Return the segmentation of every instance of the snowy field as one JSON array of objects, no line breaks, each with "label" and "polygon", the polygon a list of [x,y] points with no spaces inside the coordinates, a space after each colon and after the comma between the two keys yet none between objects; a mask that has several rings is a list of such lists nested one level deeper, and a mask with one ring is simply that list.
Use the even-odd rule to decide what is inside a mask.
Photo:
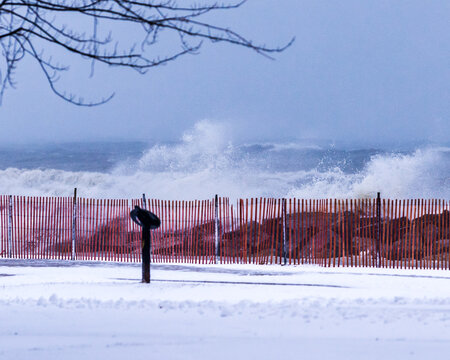
[{"label": "snowy field", "polygon": [[398,359],[446,359],[450,351],[450,271],[340,268],[324,268],[316,266],[197,265],[180,264],[152,265],[152,284],[140,284],[140,264],[20,260],[0,260],[0,359],[201,359]]}]

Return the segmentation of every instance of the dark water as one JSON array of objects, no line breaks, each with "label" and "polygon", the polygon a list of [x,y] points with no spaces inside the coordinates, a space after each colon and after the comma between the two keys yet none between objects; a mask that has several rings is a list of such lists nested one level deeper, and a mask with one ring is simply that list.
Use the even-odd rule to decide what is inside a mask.
[{"label": "dark water", "polygon": [[124,161],[130,161],[139,157],[149,145],[142,142],[90,142],[86,143],[77,143],[34,145],[24,145],[0,147],[0,169],[5,169],[11,167],[22,169],[55,169],[69,171],[95,171],[106,172],[110,170],[118,163]]}]

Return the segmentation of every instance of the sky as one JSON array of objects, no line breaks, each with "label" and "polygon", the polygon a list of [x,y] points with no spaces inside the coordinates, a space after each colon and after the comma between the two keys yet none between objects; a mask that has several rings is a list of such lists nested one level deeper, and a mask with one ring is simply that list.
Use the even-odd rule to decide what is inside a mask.
[{"label": "sky", "polygon": [[215,23],[228,26],[257,42],[273,46],[283,45],[295,36],[295,43],[272,61],[247,49],[224,44],[205,43],[200,54],[181,58],[165,66],[152,69],[145,75],[113,68],[96,70],[95,79],[89,79],[74,60],[71,70],[62,81],[67,89],[100,96],[115,91],[116,95],[109,103],[95,108],[81,108],[67,103],[52,94],[36,64],[26,59],[18,67],[16,89],[7,90],[0,108],[0,143],[56,142],[111,140],[174,140],[197,122],[205,119],[226,124],[237,141],[277,141],[301,139],[319,139],[331,141],[370,143],[421,141],[439,143],[450,143],[450,1],[422,1],[348,0],[343,2],[319,0],[250,0],[239,9],[225,12],[212,18]]}]

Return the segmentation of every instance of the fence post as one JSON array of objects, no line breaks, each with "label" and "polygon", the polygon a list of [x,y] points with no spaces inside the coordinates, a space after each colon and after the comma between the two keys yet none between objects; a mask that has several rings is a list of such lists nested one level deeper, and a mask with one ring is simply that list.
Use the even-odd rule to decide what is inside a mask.
[{"label": "fence post", "polygon": [[12,197],[13,196],[9,195],[8,210],[8,257],[11,258],[12,256]]},{"label": "fence post", "polygon": [[286,241],[286,200],[284,197],[282,200],[282,216],[283,236],[283,247],[282,251],[283,261],[283,265],[286,265],[287,263]]},{"label": "fence post", "polygon": [[381,253],[380,249],[381,245],[381,199],[380,192],[377,192],[376,208],[377,224],[377,229],[376,227],[377,235],[376,233],[377,245],[378,263],[378,267],[381,267]]},{"label": "fence post", "polygon": [[75,261],[76,253],[76,227],[77,207],[77,188],[74,188],[73,205],[72,224],[72,250],[71,259]]},{"label": "fence post", "polygon": [[144,192],[142,195],[142,200],[143,206],[141,207],[145,210],[147,210],[146,203],[146,197]]},{"label": "fence post", "polygon": [[215,251],[215,262],[217,263],[219,255],[219,228],[218,209],[218,196],[216,193],[215,198],[215,203],[214,201],[215,207]]}]

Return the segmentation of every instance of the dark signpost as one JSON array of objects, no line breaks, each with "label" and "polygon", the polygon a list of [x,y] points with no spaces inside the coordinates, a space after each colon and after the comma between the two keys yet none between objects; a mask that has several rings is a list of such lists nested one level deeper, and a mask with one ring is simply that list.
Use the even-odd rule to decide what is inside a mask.
[{"label": "dark signpost", "polygon": [[134,206],[136,207],[130,212],[131,219],[137,224],[142,227],[142,282],[150,283],[150,257],[151,243],[150,230],[157,229],[160,225],[160,219],[154,214],[147,210],[143,209],[138,206]]}]

